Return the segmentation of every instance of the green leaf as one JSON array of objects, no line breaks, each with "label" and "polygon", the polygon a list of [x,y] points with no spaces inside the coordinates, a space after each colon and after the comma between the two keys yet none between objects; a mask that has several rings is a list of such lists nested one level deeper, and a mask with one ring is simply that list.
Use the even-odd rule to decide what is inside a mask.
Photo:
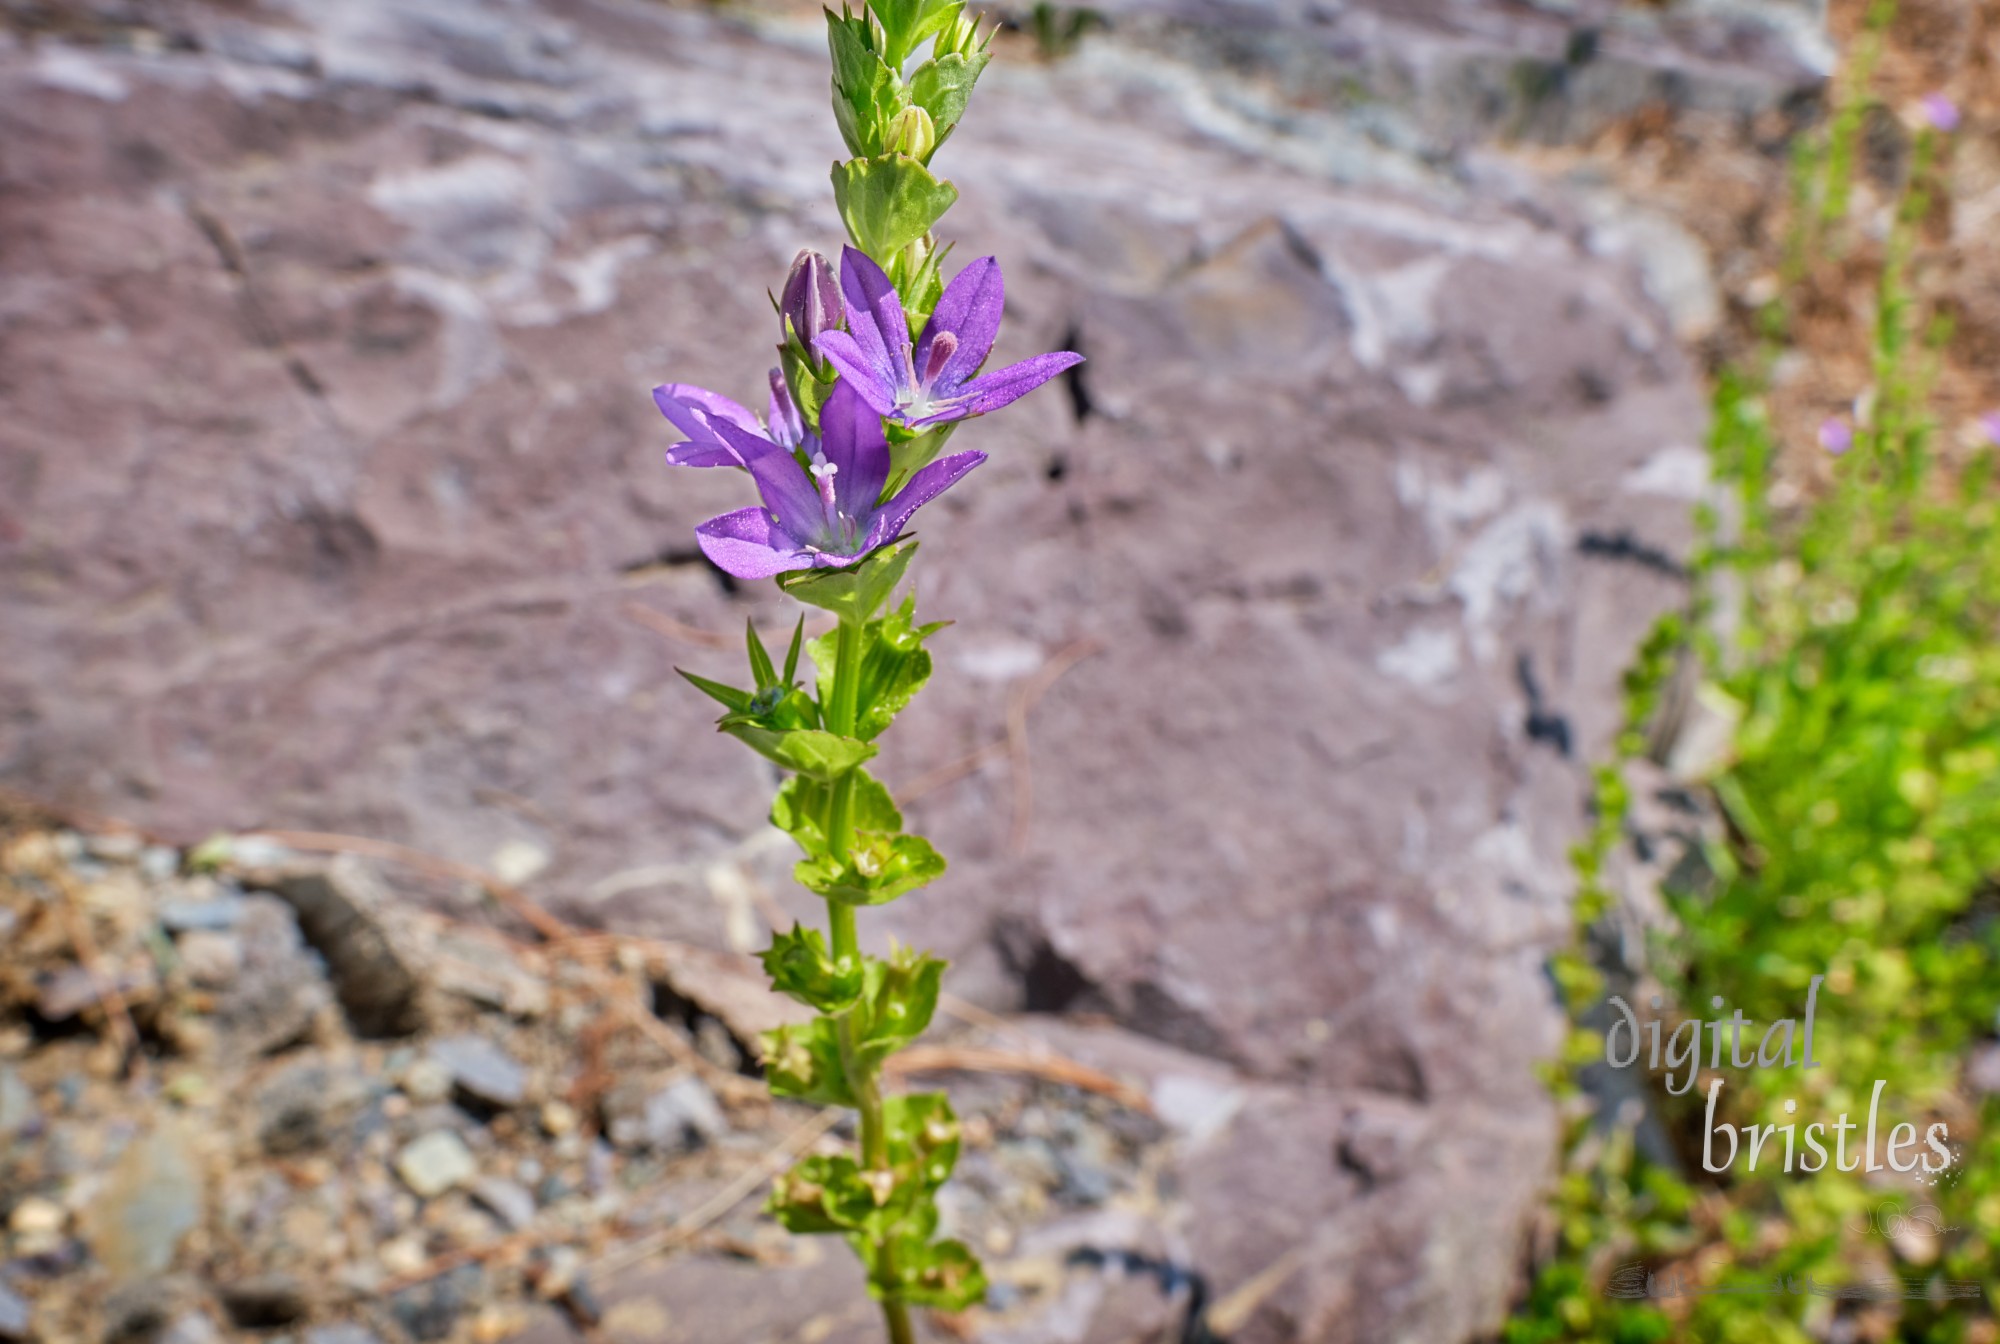
[{"label": "green leaf", "polygon": [[853,769],[877,753],[872,744],[817,729],[772,729],[753,716],[732,714],[722,718],[720,727],[779,765],[803,775],[829,781]]},{"label": "green leaf", "polygon": [[779,682],[775,668],[755,629],[754,622],[746,619],[746,641],[748,657],[755,681],[760,690],[783,684]]},{"label": "green leaf", "polygon": [[859,563],[844,568],[794,571],[779,578],[780,588],[801,601],[833,612],[847,619],[862,622],[871,619],[903,577],[917,549],[917,542],[911,540],[880,547]]},{"label": "green leaf", "polygon": [[884,1099],[884,1124],[890,1165],[900,1180],[907,1180],[932,1193],[948,1180],[960,1152],[960,1126],[945,1093],[902,1094]]},{"label": "green leaf", "polygon": [[962,0],[871,0],[870,7],[880,21],[884,38],[883,58],[890,68],[898,70],[923,41],[951,26],[958,18],[963,8]]},{"label": "green leaf", "polygon": [[[821,857],[827,852],[824,824],[832,785],[799,775],[782,785],[769,816],[773,824],[792,835],[808,856]],[[886,787],[863,769],[853,771],[851,825],[856,832],[894,833],[902,828],[902,817]]]},{"label": "green leaf", "polygon": [[907,90],[895,72],[875,50],[868,14],[837,16],[828,11],[829,43],[833,69],[833,102],[836,121],[851,153],[862,158],[873,158],[884,151],[883,131],[888,122],[908,104]]},{"label": "green leaf", "polygon": [[775,933],[772,945],[760,958],[776,989],[827,1015],[839,1015],[855,1005],[865,985],[864,966],[852,958],[834,961],[820,932],[795,923],[790,933]]},{"label": "green leaf", "polygon": [[882,905],[933,881],[944,872],[947,864],[927,840],[918,836],[856,830],[846,864],[838,863],[828,854],[800,861],[794,868],[795,880],[825,898],[855,905]]},{"label": "green leaf", "polygon": [[733,713],[744,713],[749,711],[753,698],[752,693],[740,690],[676,668],[677,673],[705,694],[723,705]]},{"label": "green leaf", "polygon": [[888,154],[877,157],[852,159],[834,164],[831,175],[837,207],[858,247],[880,263],[928,233],[958,197],[955,185],[936,179],[923,164],[908,156]]},{"label": "green leaf", "polygon": [[910,95],[913,102],[928,114],[935,130],[936,145],[942,145],[960,120],[979,76],[991,58],[989,53],[981,51],[969,57],[954,53],[926,62],[919,66],[910,78]]},{"label": "green leaf", "polygon": [[897,1191],[877,1174],[863,1172],[853,1158],[843,1155],[814,1155],[804,1159],[774,1181],[772,1193],[765,1207],[788,1231],[804,1235],[866,1231],[877,1237],[900,1219],[901,1210],[891,1208]]},{"label": "green leaf", "polygon": [[820,1017],[803,1024],[783,1026],[762,1034],[761,1043],[767,1084],[774,1095],[794,1097],[817,1104],[856,1106],[842,1063],[834,1019]]},{"label": "green leaf", "polygon": [[899,946],[888,960],[868,957],[865,972],[866,987],[853,1015],[857,1052],[862,1059],[876,1063],[918,1038],[928,1027],[934,1014],[942,978],[948,963],[940,958]]},{"label": "green leaf", "polygon": [[[856,701],[860,709],[855,736],[870,742],[882,733],[925,684],[932,670],[932,659],[922,642],[949,623],[939,622],[919,626],[914,623],[914,596],[889,614],[864,626],[859,688]],[[838,633],[831,632],[812,641],[808,649],[819,672],[818,689],[822,705],[830,701]]]},{"label": "green leaf", "polygon": [[795,627],[794,633],[787,652],[782,680],[783,684],[789,686],[794,683],[803,639],[804,618],[802,614]]},{"label": "green leaf", "polygon": [[879,1266],[869,1277],[870,1296],[946,1311],[963,1311],[985,1299],[988,1288],[987,1278],[978,1260],[964,1244],[955,1240],[932,1242],[914,1235],[901,1235],[895,1238],[893,1260],[894,1281],[882,1281]]}]

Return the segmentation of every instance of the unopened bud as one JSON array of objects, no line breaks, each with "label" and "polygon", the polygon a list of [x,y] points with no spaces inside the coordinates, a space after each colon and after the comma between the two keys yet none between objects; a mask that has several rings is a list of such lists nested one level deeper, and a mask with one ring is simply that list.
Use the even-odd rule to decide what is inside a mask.
[{"label": "unopened bud", "polygon": [[912,105],[899,113],[885,125],[883,138],[885,152],[904,155],[922,162],[927,161],[936,144],[935,128],[929,113],[920,106]]},{"label": "unopened bud", "polygon": [[786,339],[794,335],[808,353],[819,334],[842,327],[845,316],[836,274],[826,258],[812,250],[801,250],[796,258],[788,276],[780,303],[781,320],[787,325]]}]

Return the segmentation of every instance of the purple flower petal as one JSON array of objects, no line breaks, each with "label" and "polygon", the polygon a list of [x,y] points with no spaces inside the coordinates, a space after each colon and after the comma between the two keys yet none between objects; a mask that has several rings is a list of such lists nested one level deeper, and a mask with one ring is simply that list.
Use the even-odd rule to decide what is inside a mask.
[{"label": "purple flower petal", "polygon": [[986,459],[986,454],[978,450],[943,457],[918,470],[875,519],[863,547],[864,552],[895,539],[918,509],[935,498]]},{"label": "purple flower petal", "polygon": [[1072,352],[1054,352],[1030,358],[978,378],[960,388],[932,414],[908,422],[913,429],[945,421],[986,414],[1010,403],[1082,361],[1083,357]]},{"label": "purple flower petal", "polygon": [[896,404],[896,389],[868,359],[866,352],[850,333],[836,331],[822,334],[815,343],[816,350],[834,366],[844,384],[851,384],[873,410],[880,415],[892,414]]},{"label": "purple flower petal", "polygon": [[714,426],[727,451],[731,454],[730,465],[748,466],[757,459],[772,455],[788,456],[787,451],[760,433],[747,432],[728,422],[717,422]]},{"label": "purple flower petal", "polygon": [[875,370],[877,376],[891,383],[900,398],[913,392],[907,385],[910,338],[907,320],[898,294],[883,270],[864,253],[850,246],[843,248],[841,266],[843,291],[846,296],[850,331],[861,350],[864,361]]},{"label": "purple flower petal", "polygon": [[1921,101],[1926,118],[1934,128],[1948,135],[1958,129],[1961,120],[1958,108],[1950,99],[1940,93],[1932,93],[1924,96]]},{"label": "purple flower petal", "polygon": [[822,452],[835,469],[834,490],[837,509],[848,518],[865,519],[874,512],[890,470],[890,456],[879,413],[870,407],[852,382],[840,381],[822,409],[820,419]]},{"label": "purple flower petal", "polygon": [[752,434],[762,433],[754,413],[728,398],[694,385],[668,384],[653,388],[653,397],[659,409],[688,439],[668,450],[668,461],[674,465],[707,466],[739,465],[739,457],[728,448],[716,430],[718,425],[731,424]]},{"label": "purple flower petal", "polygon": [[1817,436],[1819,443],[1824,450],[1835,456],[1843,455],[1851,449],[1853,442],[1853,429],[1842,417],[1829,417],[1820,424]]},{"label": "purple flower petal", "polygon": [[791,536],[802,540],[814,537],[824,529],[825,517],[822,501],[813,480],[790,453],[777,450],[746,463],[767,508],[775,515],[778,525]]},{"label": "purple flower petal", "polygon": [[2000,446],[2000,411],[1988,412],[1980,418],[1980,422],[1988,438],[1993,445]]},{"label": "purple flower petal", "polygon": [[814,567],[814,556],[801,551],[793,539],[780,528],[765,509],[753,507],[714,517],[696,527],[698,545],[706,556],[721,569],[739,579],[752,580],[767,578],[783,572]]},{"label": "purple flower petal", "polygon": [[1000,327],[1004,302],[1004,281],[996,259],[990,256],[968,263],[944,289],[915,349],[914,365],[920,379],[928,369],[932,344],[939,333],[949,332],[956,337],[956,348],[931,382],[934,387],[948,392],[973,376],[990,352]]}]

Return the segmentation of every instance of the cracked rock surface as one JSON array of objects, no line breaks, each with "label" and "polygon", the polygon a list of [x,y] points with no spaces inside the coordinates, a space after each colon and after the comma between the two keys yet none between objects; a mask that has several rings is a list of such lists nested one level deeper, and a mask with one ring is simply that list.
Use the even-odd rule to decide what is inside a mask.
[{"label": "cracked rock surface", "polygon": [[[1406,79],[1378,119],[1311,106],[1281,65],[1254,79],[1210,64],[1226,14],[1141,6],[1060,62],[1010,46],[939,162],[963,193],[945,225],[964,256],[998,254],[1010,286],[998,361],[1068,344],[1090,357],[1077,376],[964,433],[992,456],[925,528],[920,612],[950,617],[931,690],[889,736],[879,772],[954,865],[941,883],[863,922],[954,958],[956,992],[993,1010],[1066,1014],[1187,1113],[1181,1213],[1134,1225],[1223,1294],[1289,1263],[1238,1324],[1239,1340],[1468,1340],[1504,1315],[1557,1134],[1532,1070],[1561,1029],[1542,960],[1568,934],[1568,848],[1583,831],[1584,770],[1616,725],[1618,674],[1648,621],[1682,594],[1673,569],[1702,480],[1702,388],[1680,344],[1715,320],[1700,247],[1639,205],[1550,183],[1466,137],[1467,118]],[[837,153],[815,15],[600,0],[281,0],[213,6],[185,1],[0,32],[0,624],[0,782],[180,839],[268,824],[379,837],[501,872],[574,921],[741,952],[761,945],[765,914],[817,918],[762,817],[776,781],[671,673],[735,674],[735,628],[790,624],[781,598],[719,581],[692,548],[692,525],[743,500],[733,473],[669,471],[650,385],[683,380],[752,400],[775,339],[765,298],[797,247],[839,242],[825,168]],[[1447,5],[1348,9],[1326,38],[1435,71],[1443,57],[1575,63],[1579,17]],[[1711,110],[1775,106],[1811,74],[1777,30],[1731,45],[1715,29],[1610,27],[1612,53]],[[1619,113],[1622,87],[1577,79],[1537,134]],[[1085,1339],[1109,1297],[995,1338]],[[965,757],[1007,739],[1010,702],[1038,692],[1018,749]],[[1264,30],[1304,31],[1318,20],[1273,8]],[[536,989],[492,970],[494,1003]]]}]

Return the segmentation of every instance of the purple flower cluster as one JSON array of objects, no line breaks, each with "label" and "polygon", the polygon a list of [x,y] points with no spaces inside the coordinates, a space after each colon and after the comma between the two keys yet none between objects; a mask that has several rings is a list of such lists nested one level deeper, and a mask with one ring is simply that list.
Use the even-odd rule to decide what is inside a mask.
[{"label": "purple flower cluster", "polygon": [[983,376],[979,371],[996,340],[1005,300],[1000,268],[991,256],[970,263],[945,287],[914,345],[903,305],[886,273],[867,255],[849,246],[842,253],[838,293],[822,259],[806,253],[795,266],[780,306],[789,346],[839,376],[819,412],[816,430],[807,424],[781,370],[772,369],[769,410],[764,423],[732,399],[690,384],[667,384],[653,390],[657,406],[687,438],[667,451],[671,466],[740,466],[752,475],[763,503],[708,520],[697,528],[697,541],[711,561],[737,578],[758,579],[793,570],[849,566],[897,536],[916,511],[986,459],[979,451],[949,455],[920,468],[885,501],[892,460],[884,421],[917,432],[1002,408],[1082,360],[1072,352],[1046,353]]}]

